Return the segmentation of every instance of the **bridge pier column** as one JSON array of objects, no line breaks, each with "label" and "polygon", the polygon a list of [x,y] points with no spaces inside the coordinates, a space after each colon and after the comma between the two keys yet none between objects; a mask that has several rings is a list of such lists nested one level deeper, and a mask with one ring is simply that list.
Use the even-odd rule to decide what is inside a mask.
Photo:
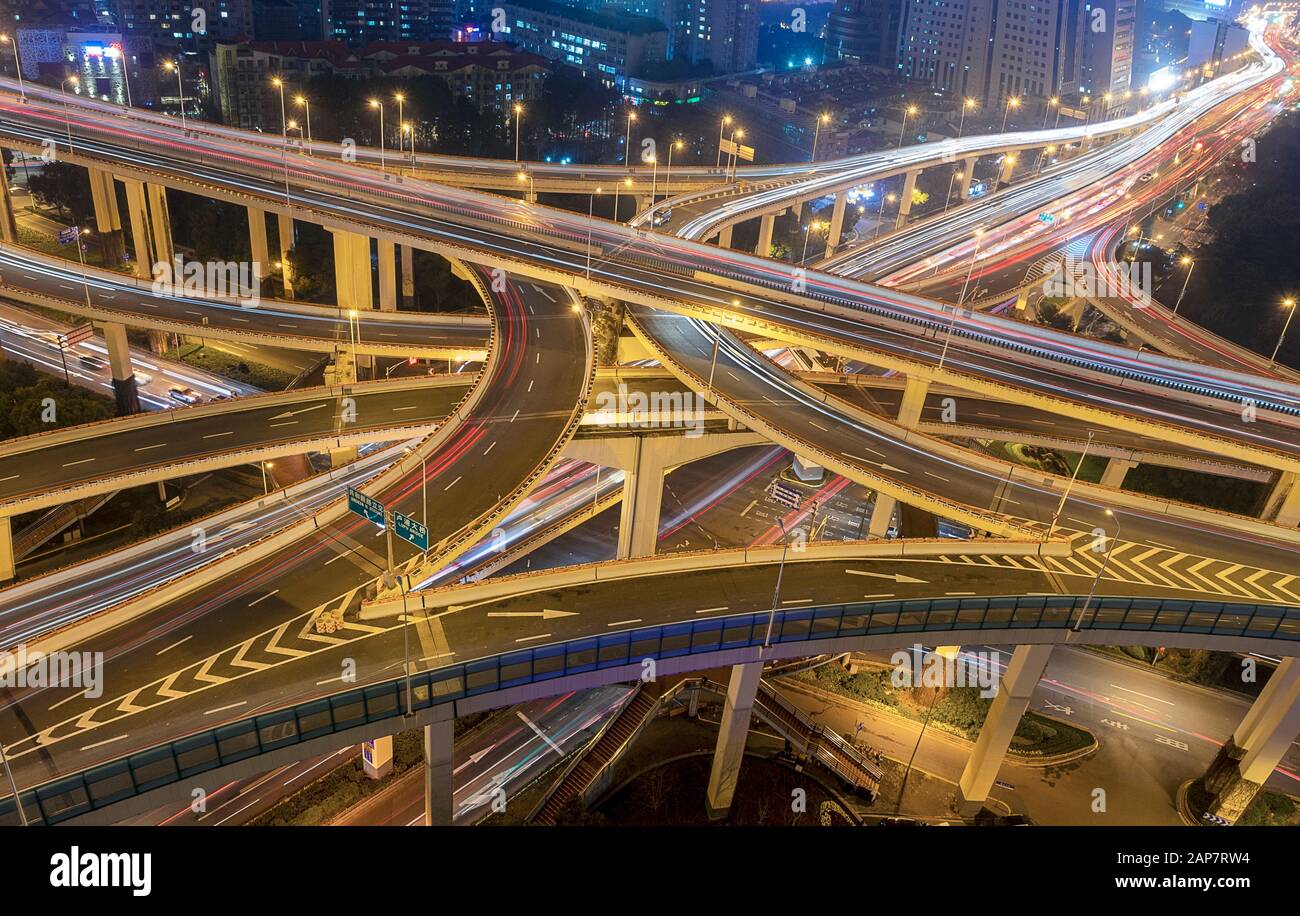
[{"label": "bridge pier column", "polygon": [[0,582],[6,582],[14,579],[16,572],[16,564],[13,544],[11,518],[3,515],[0,519]]},{"label": "bridge pier column", "polygon": [[762,662],[751,663],[733,666],[731,673],[707,790],[706,805],[709,818],[713,820],[723,819],[728,815],[742,763],[752,711],[762,674]]},{"label": "bridge pier column", "polygon": [[722,229],[718,235],[718,246],[721,248],[730,248],[732,244],[732,240],[734,227],[729,225]]},{"label": "bridge pier column", "polygon": [[959,782],[957,802],[962,816],[973,816],[982,809],[1005,757],[1006,752],[1052,652],[1052,645],[1017,646],[981,730],[974,749],[967,762]]},{"label": "bridge pier column", "polygon": [[385,311],[397,311],[397,303],[396,256],[395,243],[390,241],[378,240],[379,309]]},{"label": "bridge pier column", "polygon": [[1293,472],[1280,472],[1277,480],[1271,489],[1261,519],[1272,521],[1279,525],[1290,527],[1300,526],[1300,476]]},{"label": "bridge pier column", "polygon": [[370,240],[368,236],[332,229],[335,270],[336,300],[340,308],[360,311],[373,309],[370,250]]},{"label": "bridge pier column", "polygon": [[871,508],[868,529],[868,538],[883,538],[887,536],[898,501],[893,497],[882,493],[876,492]]},{"label": "bridge pier column", "polygon": [[959,194],[959,200],[964,201],[968,200],[973,180],[973,171],[979,157],[970,157],[962,160],[962,176]]},{"label": "bridge pier column", "polygon": [[848,196],[847,191],[840,191],[836,193],[830,223],[825,253],[827,257],[831,256],[840,245]]},{"label": "bridge pier column", "polygon": [[906,173],[903,187],[900,197],[900,205],[896,220],[895,228],[900,229],[906,224],[909,216],[916,182],[921,170],[914,170]]},{"label": "bridge pier column", "polygon": [[642,213],[648,210],[653,204],[653,198],[645,195],[640,195],[636,197],[636,203],[637,213]]},{"label": "bridge pier column", "polygon": [[930,384],[929,380],[921,377],[908,376],[901,401],[897,420],[899,424],[910,430],[916,429],[920,421],[924,407]]},{"label": "bridge pier column", "polygon": [[1128,471],[1137,466],[1139,462],[1116,458],[1110,458],[1100,480],[1100,485],[1120,489]]},{"label": "bridge pier column", "polygon": [[1018,159],[1016,153],[1006,153],[1003,157],[999,171],[998,178],[998,186],[999,188],[1010,183],[1011,176]]},{"label": "bridge pier column", "polygon": [[425,789],[425,826],[451,826],[453,822],[453,775],[454,717],[424,727]]},{"label": "bridge pier column", "polygon": [[88,168],[96,230],[102,243],[105,256],[110,267],[120,264],[124,256],[125,248],[113,174],[105,169]]},{"label": "bridge pier column", "polygon": [[148,183],[146,187],[146,195],[151,223],[154,261],[159,262],[173,263],[175,254],[171,231],[171,224],[165,186]]},{"label": "bridge pier column", "polygon": [[769,257],[774,233],[775,214],[766,214],[760,217],[760,225],[757,244],[754,251],[755,255],[762,257]]},{"label": "bridge pier column", "polygon": [[1205,788],[1212,796],[1208,812],[1235,823],[1250,805],[1260,788],[1276,767],[1300,730],[1300,659],[1288,657],[1282,661],[1205,774],[1203,780]]},{"label": "bridge pier column", "polygon": [[138,180],[126,179],[124,182],[134,255],[134,272],[137,277],[144,279],[152,278],[152,267],[156,261],[150,236],[148,210],[144,184]]},{"label": "bridge pier column", "polygon": [[283,294],[286,299],[293,299],[293,279],[289,256],[295,244],[295,236],[294,221],[291,215],[284,213],[277,213],[277,225],[278,245],[280,256]]},{"label": "bridge pier column", "polygon": [[119,417],[141,412],[136,380],[131,362],[125,326],[119,323],[102,323],[101,327],[104,332],[116,401],[116,412]]},{"label": "bridge pier column", "polygon": [[630,468],[624,468],[624,488],[621,506],[616,559],[652,556],[656,548],[663,487],[666,470],[661,449],[657,448],[650,437],[638,437]]},{"label": "bridge pier column", "polygon": [[269,275],[270,260],[268,236],[266,222],[266,213],[263,209],[249,205],[246,209],[249,229],[251,258],[256,276],[260,277]]},{"label": "bridge pier column", "polygon": [[408,245],[400,245],[401,271],[401,291],[403,303],[408,307],[413,307],[415,290],[414,285],[413,260],[413,249]]},{"label": "bridge pier column", "polygon": [[15,244],[18,237],[16,219],[11,196],[9,190],[9,184],[6,180],[0,183],[0,240],[7,244]]},{"label": "bridge pier column", "polygon": [[811,483],[821,481],[825,475],[825,470],[823,466],[814,460],[796,454],[793,460],[792,469],[796,477],[805,482]]}]

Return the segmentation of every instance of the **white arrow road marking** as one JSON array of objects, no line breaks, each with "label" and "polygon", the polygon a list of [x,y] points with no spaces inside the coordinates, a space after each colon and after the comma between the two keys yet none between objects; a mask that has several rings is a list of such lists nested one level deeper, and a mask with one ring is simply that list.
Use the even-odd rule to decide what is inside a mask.
[{"label": "white arrow road marking", "polygon": [[532,618],[539,617],[545,620],[570,616],[576,616],[578,612],[569,612],[551,609],[545,609],[541,611],[517,612],[488,612],[487,617],[520,618]]},{"label": "white arrow road marking", "polygon": [[466,767],[477,763],[485,757],[496,745],[494,744],[474,753],[463,763],[458,767],[453,770],[453,775],[460,773]]},{"label": "white arrow road marking", "polygon": [[845,568],[845,574],[864,576],[886,579],[899,583],[928,584],[927,580],[924,580],[900,574],[885,574]]},{"label": "white arrow road marking", "polygon": [[564,755],[561,748],[535,724],[522,713],[522,711],[517,710],[516,715],[539,737],[551,747],[559,756],[563,757]]},{"label": "white arrow road marking", "polygon": [[331,402],[326,401],[309,407],[301,408],[294,410],[289,410],[271,417],[270,420],[281,420],[290,418],[299,414],[319,409],[330,406]]}]

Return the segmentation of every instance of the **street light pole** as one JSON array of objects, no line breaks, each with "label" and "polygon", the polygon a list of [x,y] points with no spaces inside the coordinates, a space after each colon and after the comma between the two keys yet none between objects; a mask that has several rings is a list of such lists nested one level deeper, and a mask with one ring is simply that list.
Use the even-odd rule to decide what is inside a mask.
[{"label": "street light pole", "polygon": [[917,106],[913,105],[908,105],[903,110],[903,114],[898,147],[901,148],[904,139],[907,117],[916,114],[918,110]]},{"label": "street light pole", "polygon": [[962,109],[959,121],[959,128],[958,139],[961,139],[964,128],[964,121],[967,110],[975,106],[977,100],[970,98],[964,98],[962,104]]},{"label": "street light pole", "polygon": [[380,161],[381,171],[385,169],[384,121],[384,107],[382,101],[378,99],[371,99],[369,104],[373,108],[377,109],[379,113],[379,135]]},{"label": "street light pole", "polygon": [[822,124],[829,122],[829,115],[823,113],[817,118],[810,162],[815,162],[816,159],[819,135]]},{"label": "street light pole", "polygon": [[1173,311],[1174,316],[1178,314],[1179,307],[1186,291],[1190,278],[1195,266],[1195,261],[1188,256],[1184,256],[1179,262],[1188,267],[1188,269]]},{"label": "street light pole", "polygon": [[950,206],[951,202],[951,194],[956,178],[960,177],[964,177],[964,173],[959,169],[954,171],[950,178],[950,182],[945,201],[944,213],[946,213]]},{"label": "street light pole", "polygon": [[1019,98],[1015,97],[1007,97],[1006,104],[1004,110],[1004,118],[1002,125],[1001,132],[1005,133],[1010,108],[1018,108],[1020,104]]},{"label": "street light pole", "polygon": [[186,121],[184,107],[184,94],[181,70],[181,65],[178,60],[174,61],[168,61],[164,63],[164,68],[168,70],[175,70],[178,83],[178,92],[179,106],[182,129],[185,130],[186,126]]},{"label": "street light pole", "polygon": [[1045,540],[1050,540],[1068,497],[1081,469],[1082,465],[1088,454],[1094,437],[1094,431],[1088,430],[1088,437],[1085,447],[1066,487],[1062,494],[1052,518]]},{"label": "street light pole", "polygon": [[520,161],[520,124],[523,107],[521,104],[516,103],[514,107],[515,121],[515,162]]},{"label": "street light pole", "polygon": [[20,95],[25,101],[25,86],[21,71],[21,63],[17,44],[8,34],[0,35],[0,43],[10,44],[14,54],[16,71],[20,89]]},{"label": "street light pole", "polygon": [[[774,621],[774,617],[780,602],[780,593],[785,563],[789,545],[787,538],[783,544],[782,553],[774,592],[773,601],[764,642],[764,648],[770,647],[770,642]],[[781,528],[784,540],[787,535],[783,520],[778,518],[778,523]]]},{"label": "street light pole", "polygon": [[283,79],[277,76],[272,79],[272,84],[278,89],[282,124],[282,132],[283,144],[287,146],[287,126],[284,91],[284,84]]},{"label": "street light pole", "polygon": [[982,228],[975,230],[976,242],[972,252],[971,260],[968,269],[958,301],[953,307],[953,312],[945,342],[938,365],[939,370],[943,367],[950,344],[958,313],[963,304],[984,231]]},{"label": "street light pole", "polygon": [[303,107],[305,112],[305,118],[307,141],[309,149],[312,143],[312,134],[310,114],[310,101],[306,96],[301,94],[295,97],[295,103]]},{"label": "street light pole", "polygon": [[1120,535],[1122,524],[1120,520],[1111,509],[1105,509],[1105,516],[1116,519],[1116,531],[1113,538],[1109,538],[1106,552],[1102,563],[1093,580],[1089,594],[1080,610],[1079,616],[1072,628],[1076,633],[1080,627],[1096,593],[1099,582],[1104,575],[1108,566],[1109,558]]},{"label": "street light pole", "polygon": [[591,257],[593,237],[594,207],[594,196],[602,192],[602,188],[598,186],[594,190],[589,196],[589,219],[587,237],[586,277],[589,282],[591,278]]},{"label": "street light pole", "polygon": [[722,144],[725,128],[731,123],[732,119],[730,115],[724,115],[720,122],[720,126],[717,150],[717,154],[715,162],[715,168],[719,168],[721,165]]},{"label": "street light pole", "polygon": [[1292,318],[1294,318],[1296,301],[1289,297],[1283,300],[1283,305],[1290,310],[1287,319],[1279,336],[1277,344],[1270,359],[1270,368],[1276,363],[1277,356]]}]

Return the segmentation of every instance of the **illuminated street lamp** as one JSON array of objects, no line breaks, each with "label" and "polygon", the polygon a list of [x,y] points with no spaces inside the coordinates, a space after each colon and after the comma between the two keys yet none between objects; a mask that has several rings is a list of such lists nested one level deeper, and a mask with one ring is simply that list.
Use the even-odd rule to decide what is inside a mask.
[{"label": "illuminated street lamp", "polygon": [[1090,592],[1080,610],[1079,616],[1072,629],[1078,631],[1091,604],[1096,592],[1099,581],[1104,576],[1114,545],[1119,537],[1122,524],[1120,520],[1111,509],[1105,509],[1105,515],[1109,518],[1114,518],[1116,522],[1115,535],[1111,538],[1107,538],[1107,549],[1102,563],[1094,577]]},{"label": "illuminated street lamp", "polygon": [[400,169],[400,163],[404,150],[404,141],[402,129],[404,122],[404,112],[403,108],[405,99],[404,93],[395,93],[394,98],[398,105],[399,149],[399,171]]},{"label": "illuminated street lamp", "polygon": [[520,159],[520,123],[523,110],[522,104],[517,103],[514,105],[515,123],[515,160],[517,163]]},{"label": "illuminated street lamp", "polygon": [[589,218],[588,229],[586,275],[589,282],[591,275],[592,228],[592,223],[594,220],[594,197],[602,193],[602,188],[597,186],[589,196]]},{"label": "illuminated street lamp", "polygon": [[1053,108],[1057,109],[1057,123],[1059,126],[1059,98],[1054,96],[1049,98],[1044,110],[1043,127],[1045,130],[1047,121],[1048,115]]},{"label": "illuminated street lamp", "polygon": [[739,160],[739,148],[738,141],[743,140],[746,132],[742,129],[735,129],[732,134],[733,151],[732,154],[732,168],[731,179],[733,182],[736,178]]},{"label": "illuminated street lamp", "polygon": [[278,89],[282,124],[282,137],[285,145],[287,145],[287,126],[285,106],[284,83],[282,79],[278,76],[272,78],[271,84]]},{"label": "illuminated street lamp", "polygon": [[1276,363],[1277,356],[1292,318],[1294,317],[1295,312],[1296,300],[1290,296],[1282,300],[1282,306],[1288,309],[1288,315],[1283,327],[1276,346],[1270,359],[1270,367]]},{"label": "illuminated street lamp", "polygon": [[898,146],[901,148],[904,139],[907,117],[916,115],[920,109],[915,105],[908,105],[903,110],[903,115]]},{"label": "illuminated street lamp", "polygon": [[[264,496],[269,494],[268,476],[267,471],[274,467],[273,462],[269,461],[259,462],[261,470],[262,480],[264,487]],[[270,482],[274,482],[273,473],[270,478]]]},{"label": "illuminated street lamp", "polygon": [[732,120],[731,115],[724,115],[720,122],[720,127],[715,168],[720,167],[721,163],[721,155],[722,149],[721,145],[726,127],[731,124]]},{"label": "illuminated street lamp", "polygon": [[964,174],[960,169],[956,169],[952,174],[945,202],[944,212],[946,213],[950,206],[952,190],[956,179],[960,178],[964,178]]},{"label": "illuminated street lamp", "polygon": [[369,106],[379,111],[379,132],[380,162],[381,170],[385,169],[384,136],[384,107],[382,102],[378,99],[370,99]]},{"label": "illuminated street lamp", "polygon": [[184,105],[184,93],[180,63],[168,59],[163,65],[165,70],[176,73],[178,87],[179,105],[182,128],[184,131],[186,124]]},{"label": "illuminated street lamp", "polygon": [[670,144],[667,164],[666,177],[666,188],[665,193],[666,197],[671,197],[671,173],[673,154],[674,150],[681,149],[684,145],[682,140],[675,140]]},{"label": "illuminated street lamp", "polygon": [[878,215],[878,219],[876,227],[873,233],[873,240],[876,238],[883,223],[883,213],[886,203],[893,203],[897,196],[890,192],[882,196]]},{"label": "illuminated street lamp", "polygon": [[821,227],[820,221],[812,220],[805,230],[805,243],[803,247],[803,251],[800,264],[806,262],[808,246],[809,240],[814,231],[819,231]]},{"label": "illuminated street lamp", "polygon": [[822,125],[828,123],[831,117],[827,114],[823,113],[817,118],[814,136],[814,141],[810,161],[815,162],[816,158],[819,135]]},{"label": "illuminated street lamp", "polygon": [[957,303],[953,307],[952,317],[939,362],[938,367],[942,369],[950,344],[958,313],[963,304],[973,271],[974,266],[985,229],[977,228],[974,233],[976,241],[973,249],[969,266]]},{"label": "illuminated street lamp", "polygon": [[628,111],[625,139],[624,162],[625,166],[630,165],[630,150],[631,148],[630,141],[632,125],[637,119],[635,111]]},{"label": "illuminated street lamp", "polygon": [[1187,272],[1172,314],[1176,315],[1188,285],[1189,280],[1195,265],[1195,261],[1189,256],[1184,255],[1180,260],[1180,264],[1187,267]]},{"label": "illuminated street lamp", "polygon": [[8,34],[0,34],[0,43],[11,45],[14,54],[16,71],[19,84],[21,97],[25,99],[25,86],[21,71],[21,64],[17,45]]},{"label": "illuminated street lamp", "polygon": [[517,180],[522,183],[526,181],[529,186],[529,202],[535,201],[535,184],[533,176],[529,172],[521,171],[517,174]]},{"label": "illuminated street lamp", "polygon": [[300,94],[294,97],[295,104],[304,108],[306,129],[306,139],[309,146],[312,144],[312,135],[310,113],[310,100],[304,95]]},{"label": "illuminated street lamp", "polygon": [[964,98],[962,105],[962,110],[959,122],[959,129],[958,138],[961,138],[964,128],[964,121],[967,111],[974,108],[978,104],[976,99],[972,98]]},{"label": "illuminated street lamp", "polygon": [[1001,132],[1005,132],[1009,113],[1012,108],[1018,109],[1021,103],[1020,98],[1012,96],[1007,98],[1004,110],[1004,118],[1002,125]]},{"label": "illuminated street lamp", "polygon": [[69,148],[71,151],[73,144],[70,125],[70,112],[68,104],[68,92],[67,88],[70,83],[75,89],[79,84],[79,80],[77,76],[73,75],[68,77],[61,82],[61,87],[63,94],[63,102],[65,114],[65,126]]},{"label": "illuminated street lamp", "polygon": [[[104,52],[106,57],[119,61],[122,68],[123,81],[127,107],[132,107],[128,57],[124,49],[119,45],[114,44],[107,47]],[[19,74],[20,88],[22,84],[21,74]]]}]

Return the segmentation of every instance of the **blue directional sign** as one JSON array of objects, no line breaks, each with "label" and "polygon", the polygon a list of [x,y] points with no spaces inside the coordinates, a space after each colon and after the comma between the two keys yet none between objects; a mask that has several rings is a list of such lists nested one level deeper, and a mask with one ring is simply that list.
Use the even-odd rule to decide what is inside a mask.
[{"label": "blue directional sign", "polygon": [[385,523],[385,509],[383,504],[353,488],[347,488],[348,507],[354,513],[365,518],[382,527]]},{"label": "blue directional sign", "polygon": [[428,549],[429,540],[427,527],[414,519],[394,511],[394,533],[399,537],[407,541],[423,551]]},{"label": "blue directional sign", "polygon": [[65,245],[71,243],[79,237],[80,233],[80,229],[76,226],[61,229],[58,235],[58,239],[60,243]]}]

